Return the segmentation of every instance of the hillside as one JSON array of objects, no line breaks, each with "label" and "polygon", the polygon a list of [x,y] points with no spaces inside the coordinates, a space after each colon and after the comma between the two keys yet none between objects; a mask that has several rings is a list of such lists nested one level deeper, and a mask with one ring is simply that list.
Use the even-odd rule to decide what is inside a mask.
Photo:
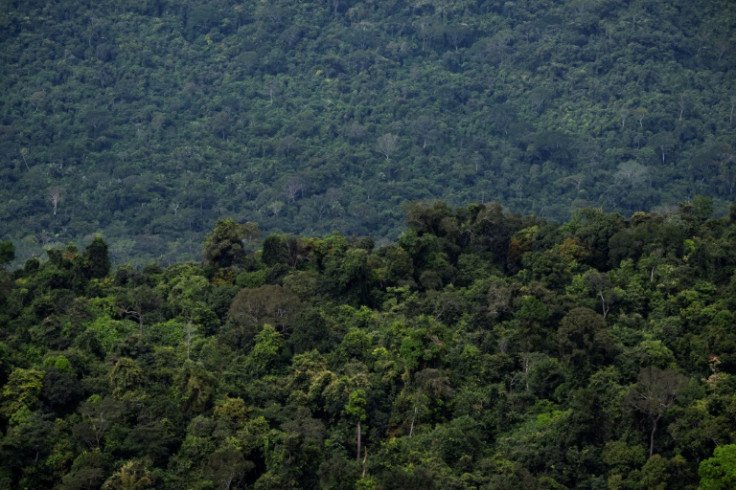
[{"label": "hillside", "polygon": [[[710,219],[711,201],[701,197],[666,215],[639,213],[630,220],[588,208],[560,227],[533,218],[505,213],[496,203],[453,209],[442,203],[411,206],[407,229],[395,244],[376,248],[370,240],[351,241],[336,232],[323,238],[270,235],[247,251],[241,245],[253,230],[220,220],[205,241],[205,264],[110,268],[107,244],[98,237],[83,249],[50,249],[47,260],[32,259],[15,271],[0,270],[0,486],[4,488],[327,489],[520,489],[608,488],[733,489],[736,460],[736,205],[728,218]],[[12,245],[0,241],[0,266],[13,259]]]},{"label": "hillside", "polygon": [[725,0],[655,2],[586,0],[497,2],[485,1],[236,1],[100,0],[95,2],[26,0],[0,3],[0,151],[0,238],[12,240],[21,258],[101,233],[109,242],[114,261],[140,264],[197,259],[204,235],[223,215],[258,223],[262,230],[319,236],[337,230],[343,234],[396,240],[408,201],[440,199],[455,205],[496,200],[515,210],[565,222],[573,210],[594,205],[629,216],[637,210],[665,211],[700,194],[713,197],[717,213],[725,214],[736,185],[735,129],[736,86],[735,3]]}]

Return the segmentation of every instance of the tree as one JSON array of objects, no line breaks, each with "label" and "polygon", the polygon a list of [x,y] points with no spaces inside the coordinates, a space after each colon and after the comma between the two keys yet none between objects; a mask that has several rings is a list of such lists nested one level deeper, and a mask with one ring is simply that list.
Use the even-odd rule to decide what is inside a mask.
[{"label": "tree", "polygon": [[615,214],[606,214],[599,208],[586,208],[575,212],[573,215],[573,223],[576,223],[575,236],[582,244],[588,248],[590,254],[584,261],[595,268],[599,271],[603,271],[607,270],[609,263],[609,244],[611,237],[621,230],[625,227],[625,221],[622,216]]},{"label": "tree", "polygon": [[233,484],[238,484],[248,470],[252,469],[253,463],[245,460],[242,453],[236,448],[231,446],[220,448],[210,455],[208,463],[208,471],[215,481],[225,490],[229,490]]},{"label": "tree", "polygon": [[61,488],[76,489],[96,489],[101,487],[105,480],[105,475],[109,474],[107,468],[111,466],[109,455],[99,451],[85,451],[76,457],[73,462],[71,470],[63,477]]},{"label": "tree", "polygon": [[214,375],[207,370],[202,364],[187,360],[182,368],[179,372],[174,380],[174,387],[181,401],[183,408],[187,411],[193,413],[201,413],[208,409],[217,384]]},{"label": "tree", "polygon": [[670,370],[663,370],[653,366],[645,367],[640,373],[638,382],[631,387],[626,397],[626,401],[630,407],[642,413],[649,419],[651,426],[649,441],[649,457],[654,454],[655,435],[660,421],[667,411],[675,404],[677,395],[687,386],[687,377]]},{"label": "tree", "polygon": [[153,481],[150,472],[140,460],[131,460],[123,464],[122,467],[106,480],[102,487],[103,490],[133,490],[149,488],[153,485]]},{"label": "tree", "polygon": [[690,107],[691,103],[691,97],[690,93],[686,92],[681,92],[679,95],[679,108],[678,121],[682,121],[685,111]]},{"label": "tree", "polygon": [[[49,414],[41,410],[30,411],[28,407],[24,407],[11,417],[6,426],[0,452],[3,462],[0,480],[5,488],[49,488],[52,484],[52,476],[45,469],[45,463],[52,452],[52,446],[54,442],[54,422]],[[16,480],[16,485],[10,484],[1,477],[11,472],[22,478]]]},{"label": "tree", "polygon": [[647,167],[644,166],[635,161],[631,160],[619,164],[617,172],[614,174],[614,178],[621,184],[635,189],[646,183],[649,178]]},{"label": "tree", "polygon": [[640,130],[643,130],[643,122],[644,118],[648,115],[648,111],[647,109],[643,107],[639,107],[634,110],[634,113],[637,119],[639,124]]},{"label": "tree", "polygon": [[255,343],[245,360],[245,367],[249,374],[255,378],[259,378],[270,373],[272,369],[280,357],[284,342],[282,337],[272,325],[265,324],[262,329],[255,337]]},{"label": "tree", "polygon": [[217,134],[224,140],[226,139],[228,134],[231,127],[231,118],[230,114],[226,111],[220,111],[212,117],[211,124],[212,129],[215,134]]},{"label": "tree", "polygon": [[700,479],[699,490],[726,490],[736,488],[736,444],[726,444],[715,448],[714,452],[712,457],[705,460],[700,463],[698,472]]},{"label": "tree", "polygon": [[269,99],[269,105],[273,105],[274,97],[275,95],[279,94],[281,88],[279,79],[274,77],[268,77],[264,85],[264,92],[268,95]]},{"label": "tree", "polygon": [[383,154],[386,158],[386,160],[389,160],[392,154],[396,151],[398,143],[398,137],[390,133],[386,133],[378,138],[376,147],[379,153]]},{"label": "tree", "polygon": [[373,285],[373,272],[369,265],[368,260],[369,254],[365,249],[350,248],[343,257],[331,256],[325,261],[325,272],[328,278],[326,282],[334,294],[342,297],[350,303],[367,304],[370,300],[370,292]]},{"label": "tree", "polygon": [[29,152],[27,148],[21,148],[19,153],[21,156],[25,166],[28,171],[30,171],[30,166],[29,168],[27,157],[28,159],[29,153]]},{"label": "tree", "polygon": [[85,272],[88,278],[103,278],[107,276],[110,271],[110,261],[108,251],[108,245],[100,236],[96,236],[90,244],[86,247],[84,252],[85,266]]},{"label": "tree", "polygon": [[286,262],[288,253],[286,244],[283,236],[276,234],[270,234],[265,239],[262,246],[261,260],[267,265],[272,266],[277,264]]},{"label": "tree", "polygon": [[665,163],[666,154],[669,150],[675,146],[676,142],[674,135],[670,132],[661,132],[656,134],[651,137],[649,143],[657,149],[658,149],[661,156],[662,163]]},{"label": "tree", "polygon": [[527,352],[535,350],[540,350],[546,345],[545,338],[545,330],[543,327],[545,321],[549,316],[548,306],[534,296],[530,295],[525,295],[521,300],[519,307],[515,314],[515,318],[518,319],[521,327],[520,331],[523,347]]},{"label": "tree", "polygon": [[261,325],[268,323],[279,328],[285,327],[294,315],[295,315],[303,308],[299,299],[293,292],[278,285],[265,285],[258,288],[241,290],[233,300],[228,315],[228,319],[243,325]]},{"label": "tree", "polygon": [[102,398],[98,395],[92,395],[88,400],[80,405],[79,410],[82,420],[73,427],[73,433],[85,443],[90,450],[99,450],[102,446],[104,436],[108,431],[117,421],[121,416],[124,410],[124,403],[109,396]]},{"label": "tree", "polygon": [[583,280],[586,286],[594,290],[601,303],[601,312],[604,320],[605,320],[610,309],[612,300],[613,293],[611,290],[611,283],[607,274],[600,273],[594,270],[590,270],[584,275]]},{"label": "tree", "polygon": [[299,175],[294,175],[286,179],[284,183],[284,190],[290,202],[294,202],[302,195],[304,190],[306,186],[304,177]]},{"label": "tree", "polygon": [[410,127],[413,134],[421,143],[421,149],[426,149],[428,145],[437,145],[441,136],[441,133],[437,126],[436,120],[431,116],[426,114],[422,114],[412,121]]},{"label": "tree", "polygon": [[42,391],[43,385],[44,372],[36,369],[31,369],[15,368],[10,374],[5,385],[2,388],[2,404],[0,404],[0,413],[6,417],[10,417],[15,413],[23,408],[28,409],[32,408],[38,401]]},{"label": "tree", "polygon": [[250,222],[240,225],[231,218],[217,220],[213,231],[205,239],[202,255],[206,264],[213,265],[223,268],[235,266],[242,264],[249,246],[261,236],[256,223]]},{"label": "tree", "polygon": [[351,392],[349,396],[348,402],[345,406],[346,413],[357,422],[356,437],[356,460],[360,461],[361,453],[361,436],[362,432],[361,423],[366,420],[366,414],[367,396],[365,390],[360,388]]},{"label": "tree", "polygon": [[59,203],[63,198],[64,196],[64,191],[63,187],[58,186],[54,186],[48,190],[48,199],[51,201],[53,214],[56,217]]},{"label": "tree", "polygon": [[144,284],[129,290],[122,290],[117,300],[118,312],[125,317],[135,320],[138,324],[139,328],[139,335],[143,338],[144,332],[144,319],[146,314],[150,313],[160,306],[161,299],[150,286]]},{"label": "tree", "polygon": [[136,360],[122,356],[115,364],[109,375],[109,379],[113,394],[122,399],[129,391],[139,389],[143,381],[143,370]]},{"label": "tree", "polygon": [[640,477],[639,482],[642,488],[657,490],[665,490],[669,487],[668,482],[672,473],[668,465],[667,459],[657,454],[650,456],[640,471]]},{"label": "tree", "polygon": [[11,240],[6,241],[0,241],[0,267],[3,267],[10,262],[15,259],[15,248]]},{"label": "tree", "polygon": [[591,309],[582,307],[571,309],[563,318],[557,331],[557,342],[560,353],[573,370],[573,377],[579,380],[583,379],[589,375],[593,368],[612,356],[614,350],[613,341],[608,331],[605,320]]}]

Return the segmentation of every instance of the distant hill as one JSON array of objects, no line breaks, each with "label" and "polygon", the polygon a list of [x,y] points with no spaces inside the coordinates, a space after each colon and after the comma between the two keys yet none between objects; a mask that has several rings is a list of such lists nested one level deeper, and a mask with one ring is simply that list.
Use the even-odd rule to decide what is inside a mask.
[{"label": "distant hill", "polygon": [[636,210],[665,210],[698,194],[709,195],[721,214],[736,195],[736,4],[727,0],[651,2],[641,1],[384,1],[230,1],[102,0],[91,2],[25,0],[0,4],[0,197],[0,239],[13,239],[19,258],[74,241],[83,246],[94,233],[106,237],[114,261],[169,263],[198,258],[205,232],[221,217],[257,222],[262,230],[317,236],[331,231],[394,240],[402,228],[407,201],[441,199],[455,205],[496,200],[516,211],[563,221],[577,208],[593,206],[629,215]]}]

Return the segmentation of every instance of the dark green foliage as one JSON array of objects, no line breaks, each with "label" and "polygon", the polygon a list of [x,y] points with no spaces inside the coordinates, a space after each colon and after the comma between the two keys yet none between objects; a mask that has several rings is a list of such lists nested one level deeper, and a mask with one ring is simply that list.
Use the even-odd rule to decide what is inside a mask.
[{"label": "dark green foliage", "polygon": [[[411,206],[407,231],[394,243],[383,246],[333,233],[321,239],[271,234],[257,251],[234,220],[220,221],[205,242],[206,263],[138,267],[124,265],[102,274],[107,245],[98,238],[80,255],[73,245],[48,250],[48,260],[29,260],[21,270],[2,272],[0,351],[0,484],[9,488],[348,488],[730,488],[735,427],[736,351],[734,285],[736,224],[729,218],[711,218],[707,200],[700,199],[669,213],[637,213],[629,219],[588,209],[560,227],[511,213],[494,203],[454,208],[440,202]],[[540,157],[564,150],[536,135]],[[198,22],[213,22],[205,11]]]},{"label": "dark green foliage", "polygon": [[282,236],[273,234],[268,236],[264,239],[262,253],[262,259],[265,264],[271,266],[281,263],[285,263],[287,260],[288,251],[287,246]]},{"label": "dark green foliage", "polygon": [[253,223],[247,223],[241,226],[231,219],[225,219],[216,221],[214,230],[207,236],[202,253],[203,258],[206,264],[214,265],[223,268],[240,265],[244,262],[246,254],[246,247],[259,238],[258,226]]},{"label": "dark green foliage", "polygon": [[44,376],[41,400],[53,411],[61,413],[65,413],[75,408],[81,399],[83,394],[81,385],[75,374],[54,369],[49,369]]},{"label": "dark green foliage", "polygon": [[[6,160],[0,172],[0,241],[11,240],[20,260],[99,233],[107,238],[113,263],[171,263],[198,259],[204,237],[224,215],[239,223],[256,221],[267,234],[321,235],[338,230],[346,235],[393,241],[401,234],[404,205],[419,200],[457,204],[497,199],[513,210],[562,221],[591,205],[628,216],[640,210],[683,208],[691,225],[725,214],[736,193],[734,148],[736,63],[732,42],[736,13],[730,0],[650,2],[537,1],[533,2],[372,2],[302,0],[179,2],[161,0],[77,2],[62,0],[53,3],[30,1],[8,2],[0,19],[0,90],[0,149]],[[476,223],[472,210],[452,218],[445,203],[409,210],[410,229],[435,235],[450,267],[456,266],[458,236],[489,251],[496,266],[519,267],[503,258],[510,233],[491,215]],[[205,244],[204,260],[221,266],[242,265],[238,241],[230,234]],[[585,246],[600,242],[587,262],[604,269],[605,239],[614,229],[587,230]],[[451,269],[434,274],[419,270],[413,279],[430,290],[456,281]]]},{"label": "dark green foliage", "polygon": [[557,333],[557,343],[561,359],[569,364],[572,377],[576,379],[583,378],[590,374],[591,367],[605,363],[613,358],[614,350],[614,342],[608,331],[605,320],[593,311],[586,308],[574,308],[561,321]]},{"label": "dark green foliage", "polygon": [[100,237],[96,237],[85,249],[84,255],[85,263],[85,271],[88,278],[102,278],[108,275],[111,266],[108,251],[108,244]]},{"label": "dark green foliage", "polygon": [[11,241],[2,241],[0,244],[0,265],[4,266],[10,262],[15,259],[15,248]]}]

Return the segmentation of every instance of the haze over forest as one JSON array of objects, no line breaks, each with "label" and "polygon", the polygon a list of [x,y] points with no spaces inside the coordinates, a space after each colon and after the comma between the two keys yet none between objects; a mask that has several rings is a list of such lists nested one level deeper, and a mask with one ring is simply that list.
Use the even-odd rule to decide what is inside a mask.
[{"label": "haze over forest", "polygon": [[198,259],[204,235],[220,217],[256,222],[262,231],[321,236],[334,231],[389,243],[403,231],[407,201],[440,199],[453,205],[497,201],[511,210],[565,222],[573,210],[592,206],[629,216],[636,211],[665,211],[700,194],[713,197],[716,214],[724,215],[736,188],[734,3],[726,0],[685,1],[414,1],[359,2],[346,0],[173,2],[163,0],[39,1],[4,1],[0,6],[0,149],[0,238],[12,240],[21,259],[70,242],[84,244],[96,233],[109,240],[113,261],[140,264]]}]

